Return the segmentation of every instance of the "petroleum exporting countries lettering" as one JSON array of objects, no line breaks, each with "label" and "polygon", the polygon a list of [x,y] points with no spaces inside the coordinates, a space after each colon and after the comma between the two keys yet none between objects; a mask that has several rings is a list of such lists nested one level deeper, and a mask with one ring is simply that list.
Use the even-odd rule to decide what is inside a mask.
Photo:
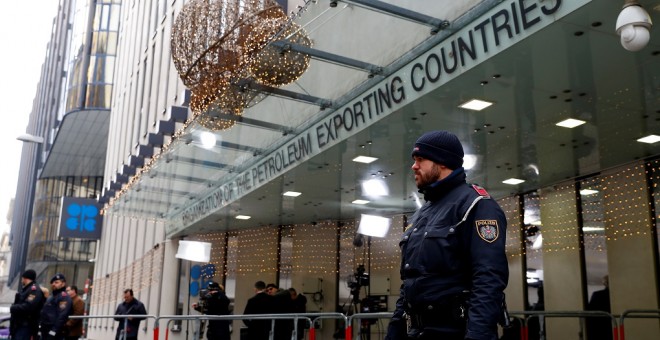
[{"label": "petroleum exporting countries lettering", "polygon": [[456,32],[441,40],[438,44],[339,108],[333,111],[306,130],[286,141],[283,145],[251,164],[202,199],[173,217],[168,225],[168,236],[198,221],[321,152],[351,136],[451,80],[475,66],[586,4],[590,0],[576,0],[568,2],[560,0],[511,0],[502,2]]}]

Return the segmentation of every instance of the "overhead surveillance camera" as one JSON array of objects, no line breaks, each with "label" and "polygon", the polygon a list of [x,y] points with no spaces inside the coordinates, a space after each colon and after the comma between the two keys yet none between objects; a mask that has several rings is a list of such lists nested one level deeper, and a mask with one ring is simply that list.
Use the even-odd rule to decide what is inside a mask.
[{"label": "overhead surveillance camera", "polygon": [[650,39],[650,30],[652,26],[652,22],[648,13],[635,1],[626,1],[622,10],[617,19],[616,26],[616,31],[620,38],[622,46],[627,50],[632,51],[638,51],[644,48],[648,43]]}]

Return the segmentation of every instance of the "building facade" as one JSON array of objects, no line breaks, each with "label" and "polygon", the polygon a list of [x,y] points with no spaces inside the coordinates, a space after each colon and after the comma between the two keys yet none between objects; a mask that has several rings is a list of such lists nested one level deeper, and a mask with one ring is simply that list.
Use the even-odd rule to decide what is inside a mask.
[{"label": "building facade", "polygon": [[[657,78],[660,73],[660,31],[651,27],[649,45],[637,53],[623,50],[613,29],[623,1],[338,1],[282,1],[285,24],[271,1],[192,1],[160,0],[125,3],[109,23],[107,41],[117,40],[117,46],[72,66],[89,64],[89,75],[100,76],[88,91],[67,97],[67,108],[79,109],[81,97],[111,105],[103,170],[86,196],[103,190],[104,226],[94,269],[90,315],[112,315],[126,288],[132,288],[151,315],[188,315],[206,280],[222,282],[233,302],[234,314],[241,314],[257,280],[295,288],[307,296],[309,312],[355,312],[354,296],[368,297],[382,310],[393,310],[400,286],[398,241],[409,219],[421,200],[410,175],[411,147],[417,137],[432,128],[454,131],[466,147],[468,180],[485,186],[504,209],[508,219],[507,250],[511,272],[506,298],[510,311],[525,311],[543,297],[546,311],[584,311],[592,292],[601,288],[601,278],[608,274],[612,314],[634,309],[659,309],[660,301],[657,201],[658,145],[638,141],[649,134],[659,134]],[[392,223],[385,238],[367,238],[361,247],[353,243],[363,214],[386,216]],[[546,318],[547,339],[579,339],[580,323],[577,318]],[[213,245],[209,262],[199,263],[176,258],[180,240],[203,241]],[[658,319],[626,319],[626,337],[653,340],[660,336]],[[89,321],[89,339],[111,339],[117,323],[109,318]],[[195,331],[193,322],[161,323],[173,339],[188,337]],[[387,186],[387,193],[372,197],[364,185],[376,179]],[[200,66],[208,55],[218,56],[227,73]],[[370,284],[356,291],[352,289],[361,266],[370,275]],[[341,326],[324,320],[318,336],[330,339]],[[458,107],[472,98],[491,104],[480,111]],[[140,337],[153,337],[154,320],[143,322]],[[657,0],[639,1],[655,17]],[[557,124],[569,118],[583,123],[571,129]],[[375,334],[386,330],[386,319],[370,329]],[[212,91],[201,91],[208,85],[195,76],[212,78]],[[195,18],[217,25],[218,30],[207,30]],[[353,161],[358,155],[376,158],[367,164]],[[234,321],[233,339],[238,339],[241,321]]]}]

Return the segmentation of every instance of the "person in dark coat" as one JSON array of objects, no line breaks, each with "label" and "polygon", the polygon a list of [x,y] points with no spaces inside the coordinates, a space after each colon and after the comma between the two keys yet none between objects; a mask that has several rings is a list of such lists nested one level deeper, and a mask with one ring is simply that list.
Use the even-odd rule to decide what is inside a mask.
[{"label": "person in dark coat", "polygon": [[45,303],[41,311],[40,329],[42,340],[59,340],[64,339],[65,333],[65,324],[73,310],[72,301],[70,297],[65,290],[66,286],[66,280],[63,274],[58,273],[50,280],[52,293]]},{"label": "person in dark coat", "polygon": [[[289,288],[288,290],[291,296],[293,303],[293,312],[298,314],[307,312],[306,308],[307,300],[306,296],[302,294],[298,294],[294,288]],[[297,328],[297,339],[300,340],[304,339],[305,332],[304,332],[308,325],[306,320],[299,320]]]},{"label": "person in dark coat", "polygon": [[[255,284],[255,295],[248,300],[243,314],[269,314],[273,312],[273,297],[266,292],[266,284],[262,281],[257,281]],[[242,320],[248,329],[248,340],[261,340],[268,339],[271,326],[270,320],[259,319],[247,320]]]},{"label": "person in dark coat", "polygon": [[423,135],[415,142],[412,152],[414,178],[420,193],[424,195],[425,203],[413,216],[399,244],[401,251],[401,275],[402,283],[394,314],[388,327],[387,340],[409,339],[478,340],[496,340],[498,335],[498,322],[502,322],[504,314],[503,308],[504,292],[508,282],[508,265],[505,249],[507,223],[504,213],[496,201],[482,187],[466,184],[466,172],[462,166],[464,154],[462,145],[457,136],[447,131],[431,131]]},{"label": "person in dark coat", "polygon": [[[115,315],[146,315],[147,313],[144,304],[135,298],[132,289],[126,289],[124,292],[124,301],[118,305]],[[122,318],[115,318],[115,320],[119,322],[116,334],[116,340],[137,340],[140,322],[145,318],[138,317],[132,318]],[[126,331],[123,330],[126,323]]]},{"label": "person in dark coat", "polygon": [[22,285],[16,294],[14,302],[10,307],[11,318],[10,321],[10,334],[12,339],[36,339],[39,328],[39,322],[41,309],[45,301],[41,287],[35,282],[36,278],[36,271],[29,269],[22,274],[21,281]]},{"label": "person in dark coat", "polygon": [[[280,314],[289,314],[294,313],[293,302],[291,295],[288,290],[279,289],[277,285],[273,283],[267,284],[267,293],[273,297],[273,313]],[[291,340],[293,329],[293,319],[280,319],[275,321],[274,340]]]},{"label": "person in dark coat", "polygon": [[[215,282],[211,281],[207,285],[207,290],[204,296],[200,298],[200,303],[193,303],[192,308],[206,315],[216,315],[214,316],[228,315],[230,302],[224,291],[224,287]],[[208,322],[207,333],[207,339],[212,340],[230,340],[230,325],[231,321],[227,320],[210,320]]]},{"label": "person in dark coat", "polygon": [[[612,327],[612,323],[611,319],[603,317],[590,317],[586,319],[586,324],[587,340],[610,340],[613,338]],[[603,277],[604,289],[593,292],[586,309],[590,311],[602,311],[611,313],[608,275]]]}]

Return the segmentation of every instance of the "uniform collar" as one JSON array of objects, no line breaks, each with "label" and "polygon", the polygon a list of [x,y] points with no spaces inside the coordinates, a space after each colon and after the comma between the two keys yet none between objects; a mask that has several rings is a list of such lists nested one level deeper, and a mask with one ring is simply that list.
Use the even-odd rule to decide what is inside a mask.
[{"label": "uniform collar", "polygon": [[458,186],[462,184],[466,183],[466,176],[464,168],[460,167],[452,171],[453,172],[443,179],[435,182],[419,190],[420,193],[424,194],[424,199],[428,201],[434,201],[438,200],[443,197],[453,189]]}]

